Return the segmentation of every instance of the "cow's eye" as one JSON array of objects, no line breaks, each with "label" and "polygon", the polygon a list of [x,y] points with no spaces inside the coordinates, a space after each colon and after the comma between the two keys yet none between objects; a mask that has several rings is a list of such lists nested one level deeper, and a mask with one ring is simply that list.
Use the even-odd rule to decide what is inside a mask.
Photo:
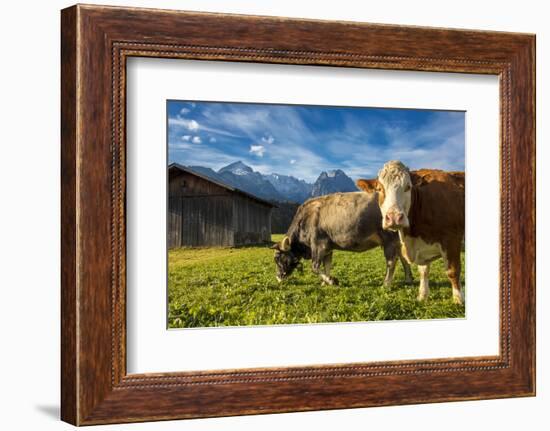
[{"label": "cow's eye", "polygon": [[411,186],[409,185],[408,184],[405,188],[405,192],[407,192],[411,190]]}]

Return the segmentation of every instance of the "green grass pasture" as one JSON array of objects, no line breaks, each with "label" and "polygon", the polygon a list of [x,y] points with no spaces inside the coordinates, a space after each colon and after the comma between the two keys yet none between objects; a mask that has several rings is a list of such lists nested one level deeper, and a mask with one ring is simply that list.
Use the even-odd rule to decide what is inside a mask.
[{"label": "green grass pasture", "polygon": [[[334,251],[332,274],[339,279],[340,284],[336,286],[321,285],[320,278],[311,272],[310,261],[304,261],[304,273],[296,272],[282,283],[276,282],[273,250],[266,246],[237,248],[186,248],[169,250],[168,298],[169,302],[168,324],[170,328],[317,323],[448,318],[461,318],[465,316],[465,307],[453,304],[450,283],[446,277],[441,258],[432,264],[430,272],[430,296],[427,302],[418,302],[416,298],[418,291],[418,273],[413,265],[414,285],[404,285],[404,275],[400,262],[397,267],[393,286],[386,288],[382,286],[385,273],[385,262],[381,248],[361,253]],[[464,265],[461,279],[464,286]],[[273,241],[280,240],[279,236],[274,236]]]}]

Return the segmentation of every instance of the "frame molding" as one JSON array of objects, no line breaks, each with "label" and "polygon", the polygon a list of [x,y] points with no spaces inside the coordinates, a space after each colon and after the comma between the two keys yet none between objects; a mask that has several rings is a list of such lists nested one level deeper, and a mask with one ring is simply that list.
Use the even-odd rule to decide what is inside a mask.
[{"label": "frame molding", "polygon": [[[62,49],[62,149],[62,344],[61,419],[76,425],[358,407],[535,395],[535,39],[534,35],[234,15],[78,5],[62,11],[61,45]],[[473,357],[296,367],[126,375],[125,158],[126,59],[131,56],[411,70],[493,74],[500,76],[501,146],[500,355],[493,357]]]}]

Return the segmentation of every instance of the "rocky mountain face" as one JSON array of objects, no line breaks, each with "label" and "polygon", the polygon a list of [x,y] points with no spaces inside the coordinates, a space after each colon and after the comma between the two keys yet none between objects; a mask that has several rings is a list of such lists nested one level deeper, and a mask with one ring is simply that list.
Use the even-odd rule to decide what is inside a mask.
[{"label": "rocky mountain face", "polygon": [[203,166],[190,166],[189,168],[201,174],[220,182],[225,183],[269,201],[302,203],[309,198],[337,192],[358,191],[352,179],[341,170],[322,172],[314,184],[309,183],[291,176],[274,173],[267,175],[257,172],[240,160],[221,168],[217,171]]},{"label": "rocky mountain face", "polygon": [[238,161],[222,168],[216,173],[221,177],[223,181],[235,187],[264,199],[269,200],[284,201],[285,197],[277,191],[273,184],[266,179],[261,173],[255,171],[250,167],[240,161]]},{"label": "rocky mountain face", "polygon": [[245,164],[241,161],[238,161],[221,168],[218,172],[220,174],[227,173],[231,173],[238,176],[247,176],[255,173],[255,171],[249,166]]},{"label": "rocky mountain face", "polygon": [[275,188],[278,192],[284,196],[288,201],[302,203],[311,196],[312,184],[306,182],[306,181],[298,179],[292,176],[290,176],[273,173],[264,176]]},{"label": "rocky mountain face", "polygon": [[311,195],[313,197],[339,192],[350,192],[358,190],[353,180],[349,177],[341,170],[338,169],[326,172],[324,170],[313,185]]}]

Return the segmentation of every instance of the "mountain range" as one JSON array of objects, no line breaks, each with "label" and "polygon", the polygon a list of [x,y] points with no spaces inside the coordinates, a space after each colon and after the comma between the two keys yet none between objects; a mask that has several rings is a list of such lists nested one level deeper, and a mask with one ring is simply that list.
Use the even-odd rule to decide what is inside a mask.
[{"label": "mountain range", "polygon": [[203,166],[189,166],[189,169],[218,181],[225,183],[262,198],[270,201],[302,203],[309,198],[337,192],[358,191],[353,180],[340,169],[321,172],[316,181],[312,184],[292,176],[271,173],[266,175],[256,171],[241,161],[237,161],[221,168],[217,171]]}]

